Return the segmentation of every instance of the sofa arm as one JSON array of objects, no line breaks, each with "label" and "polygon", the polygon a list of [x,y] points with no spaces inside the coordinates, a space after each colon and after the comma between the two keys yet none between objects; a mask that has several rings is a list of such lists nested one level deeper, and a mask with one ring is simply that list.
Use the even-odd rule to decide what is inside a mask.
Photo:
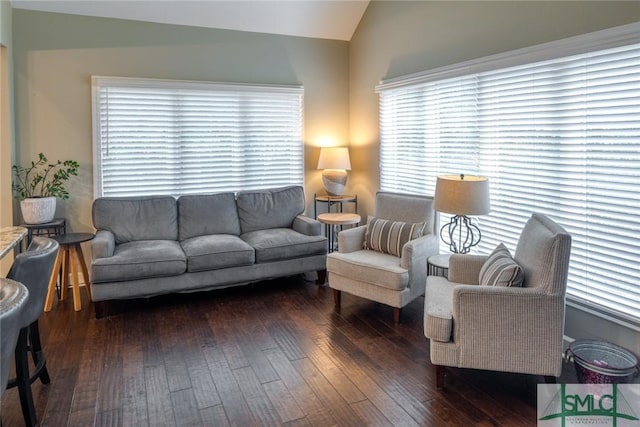
[{"label": "sofa arm", "polygon": [[297,215],[294,219],[292,226],[293,230],[305,235],[314,236],[321,235],[321,223],[318,221],[309,217],[301,215]]},{"label": "sofa arm", "polygon": [[91,241],[91,245],[92,259],[103,258],[109,257],[113,256],[115,249],[115,239],[114,235],[111,231],[105,230],[97,230],[95,237]]},{"label": "sofa arm", "polygon": [[452,254],[450,258],[448,274],[448,280],[452,282],[461,283],[472,285],[479,285],[479,274],[482,267],[488,256],[461,254]]},{"label": "sofa arm", "polygon": [[366,225],[356,227],[352,228],[343,230],[338,233],[338,251],[342,253],[347,253],[362,250],[364,246],[364,242],[365,234],[367,227]]}]

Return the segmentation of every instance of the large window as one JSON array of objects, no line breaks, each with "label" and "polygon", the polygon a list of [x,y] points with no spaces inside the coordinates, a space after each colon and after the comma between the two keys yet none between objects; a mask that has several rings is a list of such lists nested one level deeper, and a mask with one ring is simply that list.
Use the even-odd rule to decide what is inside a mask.
[{"label": "large window", "polygon": [[639,24],[611,30],[381,83],[377,89],[380,95],[381,169],[381,189],[386,190],[433,194],[437,175],[462,173],[486,175],[490,180],[492,213],[478,218],[483,235],[479,251],[487,254],[501,241],[514,249],[522,227],[532,212],[545,213],[564,226],[573,238],[568,288],[569,302],[637,329],[640,325],[640,63]]},{"label": "large window", "polygon": [[93,77],[94,157],[95,197],[158,194],[174,195],[258,189],[303,183],[303,91],[302,87],[265,86],[121,78]]}]

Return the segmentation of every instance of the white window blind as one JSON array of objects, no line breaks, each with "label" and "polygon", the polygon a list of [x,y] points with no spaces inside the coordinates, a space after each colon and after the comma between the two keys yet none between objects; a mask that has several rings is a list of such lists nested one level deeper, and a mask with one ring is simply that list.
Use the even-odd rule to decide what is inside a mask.
[{"label": "white window blind", "polygon": [[[380,95],[381,171],[381,189],[433,195],[437,175],[462,173],[486,175],[490,180],[492,213],[478,218],[483,235],[478,251],[487,254],[500,242],[505,242],[513,251],[523,225],[534,211],[547,214],[565,227],[573,239],[568,286],[569,301],[635,328],[640,327],[640,43],[638,25],[626,28],[629,38],[623,44],[619,33],[598,33],[605,39],[611,34],[619,46],[503,68],[490,69],[491,60],[482,60],[482,71],[469,73],[470,63],[409,78],[382,83],[377,89]],[[520,51],[515,54],[520,60],[528,58]],[[505,63],[503,54],[495,64]],[[555,53],[559,50],[546,46]]]},{"label": "white window blind", "polygon": [[302,87],[267,86],[120,78],[92,77],[94,126],[94,158],[95,196],[123,196],[153,194],[173,195],[258,189],[303,183],[303,91]]}]

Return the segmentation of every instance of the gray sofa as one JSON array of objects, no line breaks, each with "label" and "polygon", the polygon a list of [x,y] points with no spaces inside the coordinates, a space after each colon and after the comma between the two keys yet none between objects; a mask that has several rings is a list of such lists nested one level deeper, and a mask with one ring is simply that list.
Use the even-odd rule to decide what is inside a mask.
[{"label": "gray sofa", "polygon": [[320,222],[302,215],[305,208],[303,187],[294,186],[276,189],[204,195],[131,197],[115,198],[97,198],[93,204],[93,221],[97,236],[91,241],[92,257],[90,269],[92,298],[96,305],[96,312],[99,318],[105,308],[98,302],[153,296],[177,292],[189,292],[222,288],[268,279],[314,271],[324,272],[326,267],[327,241],[321,234]]}]

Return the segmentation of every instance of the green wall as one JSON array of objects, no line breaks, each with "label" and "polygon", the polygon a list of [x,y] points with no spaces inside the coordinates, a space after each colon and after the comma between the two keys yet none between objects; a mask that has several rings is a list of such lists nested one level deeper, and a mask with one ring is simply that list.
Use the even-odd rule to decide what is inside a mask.
[{"label": "green wall", "polygon": [[[350,43],[350,119],[352,170],[350,178],[352,187],[357,193],[362,211],[372,211],[374,196],[379,184],[379,167],[378,96],[374,91],[375,85],[382,80],[422,71],[616,26],[640,21],[640,1],[619,2],[611,1],[540,1],[536,2],[516,1],[406,1],[373,1],[366,11]],[[637,332],[577,310],[568,308],[566,334],[572,338],[595,337],[611,340],[640,352],[640,336]]]},{"label": "green wall", "polygon": [[[13,47],[16,117],[16,157],[23,164],[43,150],[52,158],[74,158],[82,163],[82,177],[72,185],[72,199],[61,203],[58,214],[68,217],[72,230],[91,230],[90,206],[93,199],[90,76],[95,75],[288,84],[305,84],[306,191],[309,196],[322,188],[319,171],[315,170],[320,140],[330,139],[340,144],[351,144],[352,169],[347,192],[357,192],[362,215],[372,211],[374,194],[378,187],[378,98],[373,88],[381,80],[634,22],[640,21],[640,2],[592,1],[495,1],[372,1],[350,42],[323,40],[36,12],[13,9]],[[637,333],[570,308],[567,317],[567,334],[575,338],[586,336],[606,338],[640,351],[640,338]]]},{"label": "green wall", "polygon": [[81,177],[70,185],[71,199],[60,202],[57,214],[68,218],[71,230],[92,230],[91,207],[93,196],[93,168],[90,79],[92,75],[275,84],[303,84],[305,89],[305,143],[306,191],[309,196],[322,188],[320,172],[315,169],[321,140],[329,138],[343,144],[348,143],[349,120],[348,99],[348,42],[191,27],[29,11],[13,9],[14,58],[16,91],[16,155],[18,162],[25,164],[42,151],[52,160],[73,158],[81,163]]}]

